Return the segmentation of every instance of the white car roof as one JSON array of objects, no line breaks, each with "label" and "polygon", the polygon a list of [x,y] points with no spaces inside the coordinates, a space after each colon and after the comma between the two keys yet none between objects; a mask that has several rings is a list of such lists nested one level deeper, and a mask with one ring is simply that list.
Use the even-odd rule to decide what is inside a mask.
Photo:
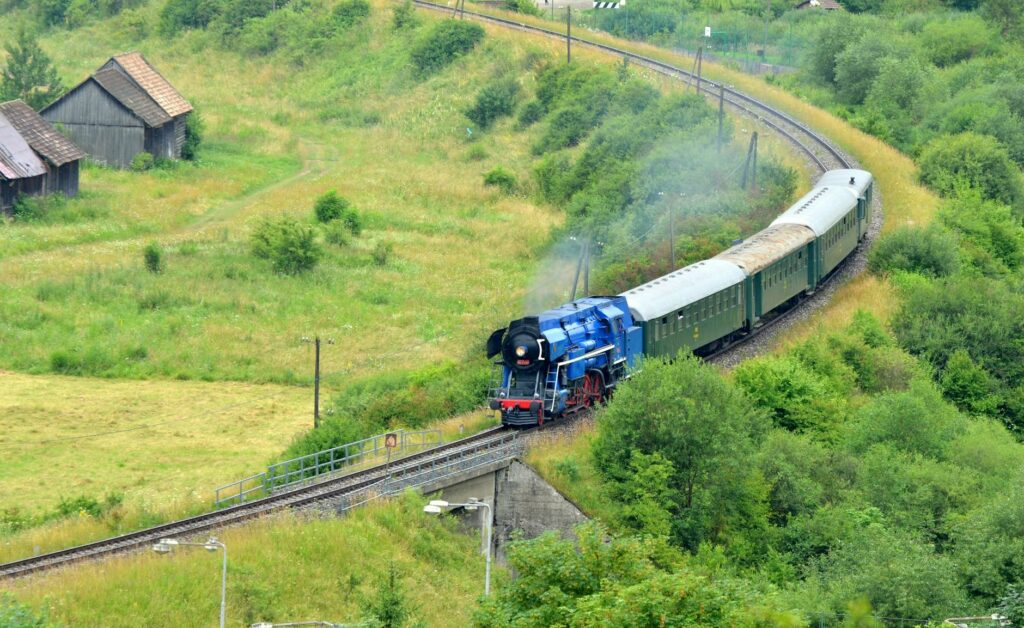
[{"label": "white car roof", "polygon": [[856,205],[858,195],[848,186],[820,186],[814,188],[789,209],[778,217],[771,225],[792,224],[803,225],[812,229],[818,237],[823,235]]},{"label": "white car roof", "polygon": [[709,259],[677,270],[623,293],[634,319],[645,321],[660,317],[729,287],[742,283],[746,276],[743,270],[733,263],[716,259]]}]

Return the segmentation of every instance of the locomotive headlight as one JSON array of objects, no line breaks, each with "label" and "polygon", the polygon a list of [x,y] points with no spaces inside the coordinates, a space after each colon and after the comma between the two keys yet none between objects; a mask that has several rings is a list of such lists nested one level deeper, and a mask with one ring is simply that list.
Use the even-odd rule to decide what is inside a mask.
[{"label": "locomotive headlight", "polygon": [[521,345],[516,347],[515,352],[518,357],[522,358],[522,357],[526,356],[527,352],[527,347]]}]

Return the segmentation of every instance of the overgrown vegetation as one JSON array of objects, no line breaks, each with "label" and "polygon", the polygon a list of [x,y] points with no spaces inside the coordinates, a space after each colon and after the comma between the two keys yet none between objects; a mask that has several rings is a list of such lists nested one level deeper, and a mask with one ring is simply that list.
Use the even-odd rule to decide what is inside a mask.
[{"label": "overgrown vegetation", "polygon": [[17,41],[5,45],[6,62],[0,74],[0,102],[20,99],[37,111],[61,96],[66,90],[57,73],[50,58],[40,47],[33,34],[23,28],[18,35]]},{"label": "overgrown vegetation", "polygon": [[[961,355],[948,387],[932,382],[930,365],[900,349],[900,330],[894,335],[869,314],[861,312],[848,329],[799,344],[781,355],[757,358],[738,367],[731,382],[698,361],[683,356],[671,363],[648,361],[599,415],[591,446],[540,459],[540,468],[573,498],[612,525],[619,539],[649,547],[657,565],[683,564],[683,573],[713,573],[724,599],[745,609],[750,595],[761,600],[758,608],[791,608],[791,625],[837,625],[856,613],[926,623],[954,615],[985,614],[1011,599],[1024,574],[1021,545],[1008,539],[1024,521],[1018,506],[1024,449],[999,422],[968,408],[961,410],[942,397],[952,388],[977,401],[977,374]],[[568,588],[555,577],[557,596],[534,596],[512,585],[488,609],[485,619],[553,613],[553,606],[575,621],[595,608],[614,613],[586,587]],[[566,564],[572,550],[548,539],[528,543],[512,561],[522,578],[553,578],[550,564]],[[673,599],[658,594],[665,575],[654,571],[637,576],[627,606],[633,614],[647,607],[674,614]],[[711,615],[693,619],[695,625],[721,625],[721,620]],[[922,314],[933,321],[943,316]]]},{"label": "overgrown vegetation", "polygon": [[424,76],[438,71],[452,63],[455,59],[468,53],[475,48],[484,37],[485,32],[479,24],[467,21],[444,20],[436,23],[415,42],[410,51],[411,60],[420,74]]},{"label": "overgrown vegetation", "polygon": [[304,225],[289,216],[283,216],[276,219],[265,218],[255,227],[250,238],[252,251],[255,256],[270,261],[275,272],[289,275],[297,275],[311,270],[321,259],[323,252],[315,240],[315,232],[310,226]]}]

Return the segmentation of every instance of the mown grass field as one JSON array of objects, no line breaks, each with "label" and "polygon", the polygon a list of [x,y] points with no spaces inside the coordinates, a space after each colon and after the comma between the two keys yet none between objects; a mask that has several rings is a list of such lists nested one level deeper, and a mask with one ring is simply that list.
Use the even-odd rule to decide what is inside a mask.
[{"label": "mown grass field", "polygon": [[[396,567],[411,616],[430,626],[467,626],[473,603],[483,590],[484,563],[478,535],[461,533],[454,520],[422,514],[422,498],[408,497],[359,509],[343,519],[311,519],[283,516],[224,531],[218,537],[228,546],[227,625],[248,625],[261,621],[278,622],[318,620],[354,624],[365,621],[364,603],[377,595],[377,587],[392,563]],[[168,556],[148,552],[114,560],[83,565],[7,585],[21,602],[49,610],[49,618],[70,626],[216,626],[220,603],[221,555],[198,548],[182,549]],[[505,572],[495,567],[494,584],[501,583]]]}]

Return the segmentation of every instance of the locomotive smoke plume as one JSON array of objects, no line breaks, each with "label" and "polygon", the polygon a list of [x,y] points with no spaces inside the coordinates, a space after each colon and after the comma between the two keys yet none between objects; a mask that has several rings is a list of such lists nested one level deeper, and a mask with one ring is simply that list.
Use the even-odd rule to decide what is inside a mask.
[{"label": "locomotive smoke plume", "polygon": [[[714,218],[748,208],[750,201],[739,185],[746,148],[726,143],[720,152],[715,150],[717,124],[711,127],[703,126],[678,135],[664,138],[647,155],[631,185],[632,199],[625,210],[608,220],[570,218],[570,223],[604,245],[594,249],[591,261],[591,294],[608,290],[594,282],[597,271],[609,264],[623,263],[640,258],[647,258],[650,273],[641,280],[647,281],[669,271],[669,211],[674,217],[677,266],[681,266],[685,253],[686,219],[698,215]],[[585,236],[566,235],[550,247],[527,290],[524,302],[524,313],[536,313],[570,301],[573,280]],[[580,276],[576,297],[584,297],[583,280]],[[739,144],[748,141],[749,135],[743,132]]]}]

